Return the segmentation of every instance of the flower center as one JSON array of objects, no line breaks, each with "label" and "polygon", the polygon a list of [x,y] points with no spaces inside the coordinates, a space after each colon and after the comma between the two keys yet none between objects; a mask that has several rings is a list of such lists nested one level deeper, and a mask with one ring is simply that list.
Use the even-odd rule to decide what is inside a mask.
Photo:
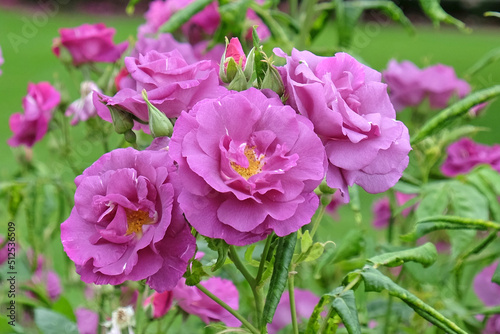
[{"label": "flower center", "polygon": [[147,225],[152,223],[152,219],[149,216],[148,212],[140,210],[136,211],[130,210],[131,209],[126,209],[127,222],[128,226],[127,230],[125,235],[129,235],[133,233],[139,234],[142,233],[142,226],[146,224]]},{"label": "flower center", "polygon": [[262,155],[257,159],[254,149],[256,147],[250,147],[246,146],[244,152],[245,156],[247,159],[249,164],[247,168],[241,166],[234,162],[231,162],[231,167],[239,174],[243,177],[248,180],[252,176],[261,172],[262,165],[261,160],[265,157]]}]

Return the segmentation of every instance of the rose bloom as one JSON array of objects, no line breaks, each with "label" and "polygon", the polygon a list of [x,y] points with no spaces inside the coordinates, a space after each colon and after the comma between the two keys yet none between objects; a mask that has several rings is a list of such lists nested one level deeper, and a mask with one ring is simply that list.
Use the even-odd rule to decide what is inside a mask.
[{"label": "rose bloom", "polygon": [[332,188],[340,188],[346,202],[349,200],[348,187],[357,184],[370,193],[378,193],[386,191],[398,181],[408,164],[410,147],[408,130],[404,124],[395,120],[395,112],[387,93],[386,85],[380,82],[381,77],[380,73],[360,63],[346,53],[338,53],[333,57],[319,57],[307,51],[293,50],[290,57],[277,47],[274,51],[278,56],[286,58],[286,66],[278,68],[285,86],[285,93],[288,98],[287,103],[300,113],[312,121],[315,131],[323,141],[328,159],[327,184]]},{"label": "rose bloom", "polygon": [[[294,290],[297,316],[299,323],[304,319],[308,319],[312,314],[316,305],[319,301],[321,299],[309,291],[296,288]],[[288,292],[284,292],[277,307],[272,323],[268,325],[268,334],[274,334],[278,332],[292,322],[290,311],[290,301]]]},{"label": "rose bloom", "polygon": [[500,145],[496,145],[490,146],[478,144],[469,138],[463,138],[450,145],[447,149],[447,158],[441,167],[441,171],[445,176],[452,177],[467,173],[480,164],[488,164],[494,169],[500,172]]},{"label": "rose bloom", "polygon": [[54,39],[53,46],[53,51],[56,56],[60,57],[60,47],[63,46],[68,50],[72,57],[73,65],[77,66],[85,63],[96,62],[104,62],[113,63],[119,59],[128,46],[128,41],[115,45],[112,39],[116,32],[114,28],[108,28],[102,23],[97,24],[84,24],[78,27],[72,28],[63,28],[59,30],[60,36]]},{"label": "rose bloom", "polygon": [[[187,286],[183,277],[173,291],[173,299],[177,302],[178,306],[188,313],[200,317],[202,321],[208,324],[214,321],[220,321],[224,323],[229,327],[240,327],[241,322],[220,305],[214,301],[194,286]],[[237,289],[231,281],[217,277],[213,277],[199,283],[213,294],[230,306],[232,308],[237,310],[239,306],[239,294]]]},{"label": "rose bloom", "polygon": [[97,112],[93,103],[92,95],[94,90],[101,93],[100,89],[94,82],[90,81],[85,81],[81,83],[80,88],[81,97],[69,105],[69,106],[65,113],[65,116],[73,116],[73,119],[71,121],[71,125],[76,125],[81,121],[85,121],[92,117],[96,116]]},{"label": "rose bloom", "polygon": [[152,318],[159,318],[165,315],[170,309],[172,305],[173,299],[173,295],[172,291],[166,291],[161,293],[155,292],[144,301],[143,306],[148,307],[146,306],[151,306],[152,312]]},{"label": "rose bloom", "polygon": [[131,113],[143,121],[148,121],[148,107],[142,96],[143,88],[147,91],[149,100],[153,105],[163,112],[170,118],[178,117],[183,110],[189,110],[194,104],[202,99],[216,97],[226,92],[225,88],[219,85],[219,78],[211,61],[200,61],[189,65],[178,50],[164,53],[153,51],[148,52],[144,55],[140,54],[138,58],[130,57],[125,57],[125,65],[130,77],[122,79],[119,84],[121,89],[115,96],[111,97],[95,92],[93,96],[98,115],[107,121],[111,122],[112,118],[106,105],[113,106]]},{"label": "rose bloom", "polygon": [[193,255],[196,246],[194,238],[178,207],[176,199],[178,190],[174,186],[175,168],[165,149],[137,151],[131,148],[115,150],[104,155],[75,179],[76,186],[75,205],[70,216],[61,226],[61,237],[65,252],[75,263],[77,272],[83,281],[88,283],[117,285],[127,280],[145,280],[150,287],[160,292],[173,289],[186,269],[188,261]]},{"label": "rose bloom", "polygon": [[9,126],[14,135],[6,142],[11,146],[17,146],[24,145],[31,147],[37,142],[41,140],[45,135],[48,129],[49,122],[52,118],[53,111],[60,101],[61,97],[60,93],[52,86],[47,82],[41,82],[37,84],[28,83],[28,94],[24,97],[22,102],[24,111],[24,114],[18,113],[11,115],[9,122]]},{"label": "rose bloom", "polygon": [[384,79],[388,84],[390,91],[390,96],[396,110],[399,111],[410,106],[414,107],[419,105],[425,98],[429,99],[430,107],[434,109],[444,108],[448,105],[450,98],[455,95],[462,98],[470,92],[470,87],[468,83],[462,79],[458,79],[453,68],[442,64],[433,65],[423,69],[419,69],[416,65],[409,61],[404,61],[400,63],[393,59],[389,63],[387,68],[383,73]]},{"label": "rose bloom", "polygon": [[[473,283],[475,293],[484,304],[485,306],[489,307],[500,306],[500,286],[497,284],[491,281],[496,268],[500,265],[498,261],[486,267],[480,272],[476,276]],[[487,321],[485,329],[482,333],[487,334],[500,334],[500,314],[497,314],[490,317]]]},{"label": "rose bloom", "polygon": [[314,191],[324,177],[326,163],[323,146],[312,130],[312,124],[289,107],[282,104],[278,96],[270,91],[270,99],[257,89],[252,88],[241,92],[232,92],[218,99],[200,101],[189,113],[183,112],[175,124],[170,150],[171,155],[179,165],[179,175],[184,186],[178,200],[188,221],[200,234],[213,238],[220,238],[233,245],[246,245],[263,239],[273,231],[280,236],[288,235],[309,222],[320,202]]},{"label": "rose bloom", "polygon": [[[163,24],[167,22],[173,14],[191,4],[195,0],[155,0],[150,3],[149,8],[145,15],[146,23],[139,27],[139,37],[147,35],[155,34]],[[188,37],[189,41],[194,44],[200,41],[204,35],[210,36],[214,34],[220,23],[220,15],[218,11],[218,1],[213,1],[200,12],[189,19],[182,27],[183,34]]]}]

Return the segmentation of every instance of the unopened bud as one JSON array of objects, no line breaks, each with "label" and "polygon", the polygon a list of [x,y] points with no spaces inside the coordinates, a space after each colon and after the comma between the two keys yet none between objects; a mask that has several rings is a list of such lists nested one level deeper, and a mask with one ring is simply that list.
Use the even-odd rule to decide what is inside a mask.
[{"label": "unopened bud", "polygon": [[112,106],[107,105],[109,106],[107,106],[110,112],[115,130],[118,134],[123,134],[127,132],[133,128],[134,124],[133,120],[130,114],[124,111],[113,106]]},{"label": "unopened bud", "polygon": [[284,85],[281,76],[276,68],[269,62],[268,64],[268,68],[265,75],[261,85],[261,89],[270,89],[277,93],[279,96],[283,95],[284,91]]},{"label": "unopened bud", "polygon": [[154,138],[158,137],[171,136],[173,132],[173,126],[171,122],[166,115],[153,105],[152,105],[148,99],[146,90],[142,90],[142,96],[148,106],[149,116],[149,128],[151,133]]}]

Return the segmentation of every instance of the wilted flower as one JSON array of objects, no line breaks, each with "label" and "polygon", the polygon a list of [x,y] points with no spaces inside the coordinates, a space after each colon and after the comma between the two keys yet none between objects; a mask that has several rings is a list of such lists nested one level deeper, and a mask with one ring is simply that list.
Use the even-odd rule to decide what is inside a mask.
[{"label": "wilted flower", "polygon": [[431,66],[424,69],[419,69],[416,65],[409,61],[404,61],[400,63],[393,59],[389,62],[388,67],[383,73],[384,79],[388,84],[390,91],[390,97],[396,110],[399,111],[410,106],[414,107],[419,105],[425,98],[429,99],[430,108],[444,108],[448,105],[450,98],[455,95],[462,98],[470,92],[470,87],[468,83],[462,79],[458,79],[453,68],[442,64]]},{"label": "wilted flower", "polygon": [[408,130],[404,124],[395,120],[395,112],[387,93],[386,85],[380,82],[381,74],[360,63],[346,53],[338,53],[333,57],[319,57],[307,51],[291,50],[293,55],[289,56],[276,47],[274,51],[278,56],[286,58],[286,66],[278,68],[283,80],[288,103],[301,114],[311,120],[314,125],[314,130],[323,141],[329,162],[327,177],[327,186],[340,189],[348,202],[348,186],[358,184],[370,193],[379,193],[387,190],[397,182],[408,164],[410,147]]},{"label": "wilted flower", "polygon": [[53,51],[56,56],[60,56],[60,47],[63,46],[68,50],[72,57],[73,65],[77,66],[85,63],[94,62],[107,62],[111,63],[116,61],[121,58],[122,53],[128,48],[128,41],[115,45],[112,39],[115,33],[115,29],[106,27],[102,22],[97,24],[84,24],[78,27],[72,28],[63,28],[59,30],[60,36],[54,40],[54,44]]},{"label": "wilted flower", "polygon": [[[299,323],[304,319],[308,319],[312,314],[317,303],[321,299],[309,291],[296,288],[294,290],[297,316]],[[282,295],[271,324],[268,325],[268,334],[275,334],[292,322],[290,311],[290,304],[289,293],[285,292]]]},{"label": "wilted flower", "polygon": [[127,330],[129,334],[134,334],[132,327],[135,327],[136,322],[135,321],[135,316],[133,308],[130,306],[125,307],[121,307],[116,310],[112,312],[111,320],[107,321],[103,325],[108,328],[107,334],[122,334],[123,330]]},{"label": "wilted flower", "polygon": [[[194,286],[187,286],[183,277],[173,291],[173,299],[177,302],[178,306],[188,313],[198,316],[207,324],[213,321],[220,321],[231,327],[239,327],[241,322],[220,305],[214,301]],[[230,306],[232,308],[237,310],[239,306],[239,294],[237,289],[231,281],[217,277],[216,276],[199,283],[213,294]]]},{"label": "wilted flower", "polygon": [[100,117],[109,122],[113,121],[107,106],[113,107],[129,112],[143,121],[148,121],[148,107],[142,96],[142,89],[146,90],[150,102],[169,118],[178,117],[182,111],[191,109],[194,104],[200,100],[219,96],[226,92],[226,88],[219,86],[218,76],[211,61],[201,61],[191,64],[186,62],[179,51],[175,50],[170,52],[162,53],[151,51],[137,58],[125,57],[125,64],[130,77],[120,81],[121,90],[115,96],[111,97],[102,94],[94,93],[94,104]]},{"label": "wilted flower", "polygon": [[269,98],[260,91],[252,88],[241,92],[232,92],[218,99],[200,101],[189,113],[182,113],[176,122],[169,152],[179,165],[179,173],[183,186],[179,201],[187,219],[200,234],[214,238],[220,238],[233,245],[245,245],[263,239],[273,231],[280,236],[288,235],[309,222],[319,203],[314,191],[324,177],[326,164],[323,146],[313,131],[311,123],[288,106],[284,106],[276,94]]},{"label": "wilted flower", "polygon": [[73,118],[70,125],[75,125],[79,122],[88,120],[89,118],[97,115],[97,112],[94,106],[92,97],[93,91],[101,92],[100,88],[92,81],[83,81],[80,86],[80,91],[81,97],[69,105],[69,106],[65,113],[66,116],[70,116],[73,115]]},{"label": "wilted flower", "polygon": [[478,144],[469,138],[463,138],[450,145],[447,149],[447,157],[441,168],[442,173],[446,176],[451,177],[461,174],[467,173],[479,164],[488,164],[494,169],[500,172],[500,145],[496,145],[490,146]]},{"label": "wilted flower", "polygon": [[43,138],[47,131],[49,122],[52,118],[53,111],[60,101],[60,93],[52,86],[47,82],[41,82],[37,84],[29,83],[28,88],[28,93],[23,99],[23,104],[24,114],[18,113],[11,115],[9,122],[9,126],[14,135],[7,141],[8,145],[13,146],[25,145],[30,147]]},{"label": "wilted flower", "polygon": [[77,320],[77,324],[78,330],[80,334],[98,334],[99,318],[98,314],[91,310],[84,308],[76,308],[75,315]]},{"label": "wilted flower", "polygon": [[75,179],[77,188],[75,194],[75,205],[70,216],[61,226],[61,237],[65,252],[75,263],[82,280],[88,283],[117,285],[127,280],[139,280],[146,279],[146,283],[152,288],[160,292],[172,289],[186,270],[188,261],[194,255],[195,241],[178,207],[176,199],[178,190],[173,187],[175,168],[166,150],[151,150],[137,151],[131,148],[115,150],[104,155]]}]

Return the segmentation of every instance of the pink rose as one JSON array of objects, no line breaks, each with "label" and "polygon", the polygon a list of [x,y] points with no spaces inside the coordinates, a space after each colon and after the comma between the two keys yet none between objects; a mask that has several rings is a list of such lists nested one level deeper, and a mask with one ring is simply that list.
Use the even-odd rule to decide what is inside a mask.
[{"label": "pink rose", "polygon": [[18,113],[11,115],[9,122],[9,126],[14,135],[6,142],[11,146],[17,146],[24,145],[31,147],[43,138],[47,131],[49,122],[52,118],[52,114],[55,107],[59,104],[61,96],[57,90],[47,82],[42,82],[37,84],[29,83],[28,88],[28,93],[23,99],[23,104],[24,114]]},{"label": "pink rose", "polygon": [[[304,319],[308,319],[312,314],[316,305],[319,302],[320,298],[309,291],[296,288],[294,290],[296,305],[296,310],[299,323]],[[290,311],[290,301],[288,292],[284,292],[277,307],[272,323],[268,325],[268,330],[269,334],[275,334],[292,322]]]},{"label": "pink rose", "polygon": [[60,56],[60,46],[65,47],[71,55],[75,66],[91,62],[107,62],[112,63],[120,59],[123,52],[128,48],[128,41],[115,45],[112,39],[115,33],[115,28],[108,28],[102,23],[96,24],[84,24],[78,27],[72,28],[63,28],[59,30],[60,36],[54,40],[54,44],[53,51],[56,56]]},{"label": "pink rose", "polygon": [[451,177],[467,173],[479,164],[488,164],[494,169],[500,172],[500,145],[489,146],[476,143],[471,138],[463,138],[450,145],[447,149],[447,157],[441,168],[442,173],[446,176]]},{"label": "pink rose", "polygon": [[144,301],[143,306],[151,306],[152,310],[152,318],[159,318],[163,316],[168,312],[172,305],[173,299],[173,295],[172,291],[166,291],[161,293],[155,292]]},{"label": "pink rose", "polygon": [[293,50],[290,57],[277,47],[274,51],[278,56],[286,58],[286,65],[279,68],[288,98],[287,103],[314,123],[314,130],[323,141],[329,162],[327,174],[327,183],[330,187],[340,189],[344,196],[345,202],[349,200],[348,187],[356,183],[370,193],[378,193],[386,191],[398,181],[408,164],[410,147],[408,130],[403,123],[395,120],[395,112],[388,95],[386,85],[380,82],[381,74],[362,64],[346,53],[338,53],[333,57],[319,57],[307,51]]},{"label": "pink rose", "polygon": [[383,229],[388,227],[390,222],[391,214],[390,203],[388,197],[384,197],[377,200],[373,203],[372,210],[374,217],[372,224],[375,229]]},{"label": "pink rose", "polygon": [[106,105],[116,107],[129,112],[143,121],[148,121],[148,107],[142,96],[142,89],[146,90],[151,103],[170,118],[178,117],[183,110],[188,111],[197,102],[203,99],[217,97],[228,92],[225,88],[219,85],[218,75],[211,61],[200,61],[189,65],[178,50],[174,50],[170,52],[160,53],[153,51],[149,51],[145,55],[139,54],[139,58],[125,57],[125,65],[130,76],[120,80],[121,90],[111,97],[94,92],[94,104],[100,117],[110,122],[112,121],[110,113]]},{"label": "pink rose", "polygon": [[399,111],[410,106],[414,107],[419,105],[426,98],[428,97],[431,108],[444,108],[448,105],[450,98],[455,95],[462,98],[470,92],[470,86],[465,80],[458,79],[453,68],[442,64],[431,66],[424,69],[419,69],[416,65],[409,61],[404,61],[400,63],[393,59],[389,62],[388,67],[383,73],[384,79],[387,83],[389,87],[391,100],[396,110]]}]

